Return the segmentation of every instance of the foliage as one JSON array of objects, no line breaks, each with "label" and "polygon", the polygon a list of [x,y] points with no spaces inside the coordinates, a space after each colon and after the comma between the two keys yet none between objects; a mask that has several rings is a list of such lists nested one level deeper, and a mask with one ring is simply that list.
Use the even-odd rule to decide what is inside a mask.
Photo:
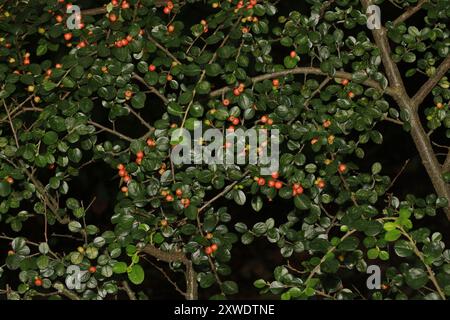
[{"label": "foliage", "polygon": [[[10,252],[1,251],[0,282],[8,299],[31,299],[36,297],[82,299],[107,299],[117,296],[136,299],[135,291],[141,291],[155,258],[166,263],[165,269],[185,275],[186,281],[178,283],[186,299],[233,297],[239,289],[229,265],[237,241],[249,246],[255,239],[267,239],[267,246],[277,246],[284,262],[275,268],[272,279],[254,279],[254,289],[284,299],[359,299],[361,294],[353,281],[367,278],[366,269],[372,263],[383,267],[383,284],[380,290],[367,291],[364,280],[357,282],[366,299],[444,299],[450,295],[450,250],[446,248],[442,234],[419,222],[422,218],[443,219],[448,207],[450,160],[441,167],[431,141],[437,134],[448,139],[450,126],[448,73],[450,38],[448,1],[373,1],[385,11],[406,12],[396,20],[383,17],[384,28],[372,32],[366,28],[368,1],[347,0],[327,1],[293,1],[286,16],[279,13],[279,1],[196,0],[176,1],[144,0],[114,1],[100,8],[82,7],[82,29],[67,29],[66,2],[54,0],[13,1],[0,4],[0,159],[0,216],[3,248],[10,242]],[[172,165],[170,136],[175,128],[193,129],[194,120],[201,120],[205,127],[227,129],[235,119],[234,127],[280,129],[280,170],[272,177],[259,175],[259,167],[252,165]],[[384,144],[379,124],[386,120],[399,125],[397,129],[410,133],[435,188],[427,197],[409,195],[403,200],[389,192],[396,179],[383,174],[383,167],[365,154],[373,144]],[[107,180],[118,184],[113,211],[105,224],[92,219],[89,206],[71,192],[81,172],[94,163],[102,163],[115,171]],[[270,219],[262,219],[256,214],[273,201],[293,204],[288,212],[273,211]],[[85,271],[80,288],[70,289],[65,285],[71,265]],[[239,205],[250,204],[254,212],[231,214],[230,207],[217,205],[221,198]],[[56,229],[72,239],[71,246],[51,245]],[[204,21],[192,21],[189,14],[203,7]],[[410,96],[408,86],[417,81],[425,82],[418,92]],[[418,11],[426,17],[415,26],[409,18]],[[360,163],[369,162],[370,171],[362,169]],[[399,77],[398,65],[407,71]],[[270,185],[277,181],[283,182],[280,188]],[[38,235],[29,228],[42,228]],[[419,116],[424,117],[427,133]],[[142,291],[137,298],[147,298]]]}]

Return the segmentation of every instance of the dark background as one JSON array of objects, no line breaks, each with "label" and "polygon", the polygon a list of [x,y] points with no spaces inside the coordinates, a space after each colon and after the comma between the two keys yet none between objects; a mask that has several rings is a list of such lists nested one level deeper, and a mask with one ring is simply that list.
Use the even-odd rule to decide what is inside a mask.
[{"label": "dark background", "polygon": [[[402,200],[408,194],[413,194],[419,197],[435,192],[408,133],[403,131],[400,126],[387,122],[382,122],[377,125],[376,129],[383,133],[384,141],[382,145],[369,143],[364,146],[367,160],[355,160],[363,171],[369,171],[372,163],[378,161],[383,165],[382,174],[394,177],[400,172],[406,160],[411,160],[390,192]],[[110,218],[112,214],[118,187],[117,182],[113,178],[116,172],[100,162],[88,166],[81,171],[80,176],[70,181],[70,195],[81,200],[86,204],[96,198],[87,217],[87,223],[99,226],[103,232],[111,227]],[[230,278],[240,285],[240,293],[234,297],[240,299],[264,299],[253,286],[253,281],[260,278],[273,279],[272,273],[275,267],[284,263],[277,246],[262,238],[254,241],[249,247],[238,243],[234,246],[231,264],[233,272]],[[235,222],[241,221],[252,225],[273,216],[280,223],[285,222],[284,218],[289,211],[293,209],[293,202],[277,199],[265,206],[261,212],[255,213],[249,204],[242,207],[222,199],[216,203],[215,207],[226,205],[234,220],[228,225],[233,226]],[[149,265],[143,289],[151,299],[176,299],[181,297],[158,271]],[[189,25],[205,18],[211,11],[211,7],[200,2],[186,6],[179,18]],[[425,218],[415,223],[415,227],[424,226],[448,236],[449,224],[443,213],[439,212],[437,216]],[[280,12],[278,15],[289,15],[290,10],[298,10],[308,15],[304,1],[295,1],[281,0],[277,6]],[[392,20],[402,12],[386,1],[381,7],[383,21]],[[145,132],[131,121],[121,124],[121,130],[131,136],[140,136]],[[150,123],[159,118],[164,111],[163,105],[156,112],[154,104],[152,109],[146,108],[141,113]],[[415,92],[427,79],[420,74],[407,80],[409,92]],[[41,236],[40,227],[27,222],[20,234]],[[280,61],[289,53],[288,49],[275,47],[273,51],[274,61]],[[99,2],[86,0],[74,2],[84,9],[99,6]],[[424,12],[420,12],[407,22],[418,25],[423,25]],[[445,137],[445,132],[437,130],[432,137],[435,142],[445,144],[446,140],[437,137]],[[75,246],[71,240],[58,239],[56,245],[61,248]],[[199,291],[202,299],[216,293],[217,287]],[[0,280],[0,288],[4,288],[6,283],[12,284],[13,277],[5,278],[6,273]],[[365,282],[365,278],[355,279],[348,279],[363,290],[365,286],[357,285]],[[289,260],[298,266],[301,262],[301,256],[292,256]],[[2,222],[0,229],[11,235],[17,236]],[[181,288],[183,285],[183,275],[175,275],[174,279],[178,278]],[[9,244],[0,239],[0,246],[6,248]],[[424,105],[433,104],[429,96]],[[407,68],[400,63],[400,70],[405,72]],[[66,232],[64,227],[60,233]],[[396,105],[391,100],[391,106]],[[380,200],[380,207],[384,204]]]}]

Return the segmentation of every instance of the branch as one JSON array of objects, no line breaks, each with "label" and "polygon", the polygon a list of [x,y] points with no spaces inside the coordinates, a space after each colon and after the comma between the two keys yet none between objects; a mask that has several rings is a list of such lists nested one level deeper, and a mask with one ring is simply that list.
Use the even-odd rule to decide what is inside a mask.
[{"label": "branch", "polygon": [[194,269],[191,261],[187,258],[183,252],[179,251],[169,252],[163,251],[159,249],[152,245],[148,244],[141,251],[145,253],[167,263],[180,262],[184,264],[186,268],[186,274],[185,272],[186,282],[186,300],[194,300],[198,299],[197,275]]},{"label": "branch", "polygon": [[154,87],[146,83],[146,81],[136,73],[132,73],[132,78],[138,81],[148,88],[151,92],[158,96],[164,103],[164,104],[168,104],[169,102],[169,100]]},{"label": "branch", "polygon": [[424,100],[432,90],[444,76],[450,68],[450,54],[439,66],[436,70],[433,76],[428,79],[426,83],[422,86],[412,99],[414,103],[414,108],[418,108]]},{"label": "branch", "polygon": [[446,172],[450,171],[450,149],[449,151],[444,162],[442,166],[442,173],[446,173]]},{"label": "branch", "polygon": [[[313,269],[305,281],[306,284],[310,279],[312,279],[313,278],[315,274],[319,272],[320,270],[321,265],[325,262],[330,255],[332,253],[336,250],[337,246],[332,246],[328,251],[322,258],[319,263]],[[341,240],[340,243],[356,231],[356,229],[349,231],[339,240]]]},{"label": "branch", "polygon": [[112,129],[106,127],[98,123],[91,120],[89,120],[88,123],[100,129],[123,139],[129,142],[133,142],[131,141],[135,140],[127,136]]},{"label": "branch", "polygon": [[182,64],[181,63],[167,48],[162,45],[152,37],[148,34],[147,36],[150,41],[152,42],[168,56],[174,61],[178,63],[178,64]]},{"label": "branch", "polygon": [[394,26],[396,26],[401,23],[407,20],[422,8],[424,4],[425,4],[430,1],[428,0],[420,0],[417,5],[413,7],[409,7],[406,11],[393,21]]},{"label": "branch", "polygon": [[107,11],[106,7],[99,7],[97,8],[93,8],[80,11],[82,16],[85,15],[91,16],[105,14],[107,13]]},{"label": "branch", "polygon": [[59,291],[58,292],[58,293],[63,295],[68,298],[72,300],[81,300],[81,298],[75,293],[65,288],[65,287],[62,283],[58,282],[53,285],[54,286],[52,287]]},{"label": "branch", "polygon": [[[284,77],[291,74],[293,75],[298,74],[311,74],[325,76],[329,76],[328,74],[320,70],[320,68],[310,67],[297,67],[299,68],[290,69],[272,73],[262,75],[251,78],[253,84],[261,81]],[[209,97],[215,97],[220,96],[225,93],[231,90],[231,87],[225,87],[211,92]],[[364,85],[383,91],[379,83],[374,80],[369,79],[363,82]],[[336,71],[334,77],[339,78],[345,79],[352,80],[352,74],[347,72],[341,71]],[[391,95],[395,95],[395,90],[389,87],[384,90],[387,94]]]},{"label": "branch", "polygon": [[130,287],[127,281],[122,281],[122,288],[127,294],[130,300],[137,300],[135,294]]},{"label": "branch", "polygon": [[429,265],[425,260],[424,256],[417,247],[415,242],[407,232],[402,228],[401,227],[401,232],[408,240],[413,247],[413,250],[415,254],[420,260],[424,265],[426,269],[429,276],[428,276],[431,281],[435,287],[438,293],[442,300],[446,300],[446,299],[445,295],[436,278],[433,271]]}]

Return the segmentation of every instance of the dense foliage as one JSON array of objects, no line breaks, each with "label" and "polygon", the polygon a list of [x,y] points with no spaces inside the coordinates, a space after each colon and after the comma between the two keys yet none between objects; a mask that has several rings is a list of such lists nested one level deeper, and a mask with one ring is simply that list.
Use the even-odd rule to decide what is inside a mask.
[{"label": "dense foliage", "polygon": [[[155,298],[158,288],[151,290],[150,270],[159,269],[186,299],[231,297],[240,291],[229,262],[233,260],[233,246],[264,240],[267,248],[279,248],[280,262],[268,279],[254,279],[254,289],[267,297],[286,299],[447,299],[450,295],[450,252],[440,231],[419,223],[425,219],[440,221],[431,226],[447,223],[450,165],[445,142],[450,135],[449,91],[450,6],[447,0],[363,0],[307,1],[231,0],[114,0],[110,3],[72,1],[81,7],[81,29],[68,28],[67,19],[74,21],[64,0],[3,0],[0,7],[0,293],[9,299],[56,298],[82,299]],[[259,166],[251,165],[173,165],[169,156],[174,144],[170,134],[177,128],[194,129],[195,120],[201,120],[205,129],[259,128],[280,129],[280,168],[270,176],[260,176]],[[427,195],[397,196],[390,191],[397,177],[383,175],[383,166],[366,154],[374,144],[383,144],[383,132],[378,131],[386,120],[411,136],[431,182]],[[112,212],[100,219],[91,214],[91,207],[73,187],[84,170],[100,163],[111,169],[105,183],[116,185]],[[381,7],[383,27],[371,31],[367,26],[366,8],[373,3]],[[366,289],[367,266],[380,265],[382,272],[382,286],[374,290]],[[286,205],[269,209],[271,217],[262,219],[257,213],[275,201]],[[251,204],[251,210],[230,211],[232,201],[241,206]],[[285,16],[279,13],[280,5],[290,10]],[[66,286],[80,280],[80,286]]]}]

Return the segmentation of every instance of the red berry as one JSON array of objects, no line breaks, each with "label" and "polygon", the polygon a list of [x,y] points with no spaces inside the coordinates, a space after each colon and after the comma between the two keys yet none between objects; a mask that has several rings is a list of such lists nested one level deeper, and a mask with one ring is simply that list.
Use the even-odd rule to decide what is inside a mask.
[{"label": "red berry", "polygon": [[122,170],[126,168],[125,167],[123,164],[118,164],[117,168],[118,170]]},{"label": "red berry", "polygon": [[179,197],[181,197],[183,194],[183,190],[179,189],[178,188],[175,192],[175,194]]},{"label": "red berry", "polygon": [[125,175],[123,178],[123,180],[125,183],[129,183],[127,182],[131,181],[131,177],[129,175]]},{"label": "red berry", "polygon": [[228,99],[224,99],[223,101],[223,105],[226,106],[227,106],[231,103],[230,102]]},{"label": "red berry", "polygon": [[262,123],[267,123],[268,119],[268,117],[266,116],[262,116],[260,120]]},{"label": "red berry", "polygon": [[42,286],[43,283],[41,279],[37,277],[38,278],[35,278],[34,282],[35,286]]},{"label": "red berry", "polygon": [[109,13],[109,18],[110,22],[115,22],[117,20],[117,16],[113,13],[111,13],[110,15]]},{"label": "red berry", "polygon": [[340,173],[344,173],[347,169],[346,165],[342,163],[338,166],[338,169]]},{"label": "red berry", "polygon": [[169,25],[167,29],[169,33],[171,33],[175,31],[175,27],[173,25]]},{"label": "red berry", "polygon": [[138,151],[136,155],[137,158],[143,158],[144,156],[144,155],[143,151]]},{"label": "red berry", "polygon": [[164,14],[170,14],[171,10],[170,8],[166,7],[165,6],[163,10]]},{"label": "red berry", "polygon": [[272,178],[274,179],[278,179],[279,175],[279,173],[277,172],[273,172],[271,175]]},{"label": "red berry", "polygon": [[233,94],[236,96],[239,96],[241,92],[240,92],[238,88],[236,88],[233,90]]},{"label": "red berry", "polygon": [[205,247],[204,250],[207,255],[211,255],[213,252],[212,248],[210,247],[212,246],[207,246],[209,247]]},{"label": "red berry", "polygon": [[349,99],[350,98],[353,98],[355,95],[351,90],[348,94]]},{"label": "red berry", "polygon": [[119,172],[118,173],[120,177],[124,177],[128,174],[127,173],[125,169],[119,169]]},{"label": "red berry", "polygon": [[281,189],[283,186],[282,182],[278,181],[275,183],[275,188],[277,189]]},{"label": "red berry", "polygon": [[173,196],[169,194],[169,195],[166,196],[166,201],[170,202],[174,201],[174,197]]},{"label": "red berry", "polygon": [[121,188],[121,190],[123,193],[127,193],[128,191],[128,187],[124,186]]},{"label": "red berry", "polygon": [[154,71],[156,70],[156,66],[152,64],[149,66],[149,71],[153,72]]},{"label": "red berry", "polygon": [[269,188],[270,187],[274,187],[275,185],[275,181],[273,180],[269,180],[268,183]]},{"label": "red berry", "polygon": [[214,252],[218,250],[218,245],[215,243],[214,243],[210,246],[212,250],[212,252]]},{"label": "red berry", "polygon": [[67,41],[71,40],[73,35],[71,34],[73,33],[65,33],[64,35],[64,39]]},{"label": "red berry", "polygon": [[238,125],[240,121],[240,119],[238,118],[234,118],[232,122],[234,126],[235,125]]},{"label": "red berry", "polygon": [[89,267],[89,272],[91,273],[95,273],[97,270],[98,269],[94,266],[90,266],[92,267]]},{"label": "red berry", "polygon": [[341,84],[345,86],[348,85],[349,81],[348,79],[343,79],[341,82]]},{"label": "red berry", "polygon": [[297,55],[295,51],[291,51],[290,53],[290,57],[293,58],[295,58]]},{"label": "red berry", "polygon": [[279,85],[279,80],[277,79],[273,79],[272,82],[273,86],[278,87]]},{"label": "red berry", "polygon": [[264,186],[265,184],[265,179],[261,177],[257,180],[258,185],[260,186]]}]

